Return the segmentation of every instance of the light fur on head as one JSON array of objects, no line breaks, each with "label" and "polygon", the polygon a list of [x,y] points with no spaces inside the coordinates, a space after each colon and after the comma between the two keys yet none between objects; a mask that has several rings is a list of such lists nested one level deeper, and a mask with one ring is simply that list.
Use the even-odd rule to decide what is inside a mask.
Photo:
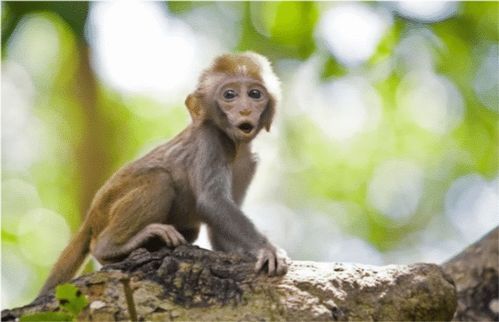
[{"label": "light fur on head", "polygon": [[271,97],[272,103],[269,119],[265,127],[268,132],[277,103],[281,100],[281,93],[280,82],[278,78],[275,74],[268,59],[261,55],[250,51],[237,54],[226,54],[216,57],[210,67],[203,71],[199,79],[198,86],[195,92],[187,97],[186,104],[194,121],[202,119],[203,113],[199,99],[202,94],[213,92],[213,87],[218,85],[227,75],[234,76],[250,77],[262,82]]}]

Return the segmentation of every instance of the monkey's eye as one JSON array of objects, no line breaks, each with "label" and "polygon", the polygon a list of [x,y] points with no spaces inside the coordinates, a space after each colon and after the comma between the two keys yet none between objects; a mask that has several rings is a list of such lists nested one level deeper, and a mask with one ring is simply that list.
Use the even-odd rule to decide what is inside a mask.
[{"label": "monkey's eye", "polygon": [[248,92],[249,97],[256,99],[257,99],[261,98],[262,94],[261,91],[260,91],[256,89],[253,89]]},{"label": "monkey's eye", "polygon": [[223,94],[223,96],[224,98],[229,100],[234,98],[238,95],[237,94],[234,90],[226,90]]}]

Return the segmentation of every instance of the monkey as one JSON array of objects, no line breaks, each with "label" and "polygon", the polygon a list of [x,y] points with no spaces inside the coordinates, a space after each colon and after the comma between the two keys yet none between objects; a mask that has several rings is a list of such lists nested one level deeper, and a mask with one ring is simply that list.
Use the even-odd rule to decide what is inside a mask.
[{"label": "monkey", "polygon": [[251,148],[251,142],[262,129],[270,130],[280,96],[280,83],[269,62],[265,57],[251,51],[237,54],[226,54],[216,57],[211,65],[201,73],[196,89],[186,97],[185,103],[191,118],[191,123],[173,139],[157,147],[142,157],[124,166],[111,176],[95,194],[81,227],[60,255],[41,290],[40,296],[59,284],[71,279],[90,253],[102,265],[122,260],[137,248],[163,245],[174,247],[195,241],[202,223],[207,224],[209,240],[214,250],[238,253],[255,258],[254,272],[266,271],[269,276],[283,275],[287,272],[288,260],[285,251],[274,245],[261,233],[241,210],[241,205],[256,170],[257,160]]}]

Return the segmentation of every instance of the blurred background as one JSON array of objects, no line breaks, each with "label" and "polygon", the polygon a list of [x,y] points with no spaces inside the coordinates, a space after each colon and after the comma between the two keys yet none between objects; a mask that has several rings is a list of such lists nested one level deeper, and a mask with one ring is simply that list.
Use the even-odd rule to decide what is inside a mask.
[{"label": "blurred background", "polygon": [[[382,264],[444,261],[498,224],[498,116],[499,110],[498,3],[434,2],[116,2],[1,2],[2,31],[2,142],[2,308],[23,305],[34,298],[58,255],[80,223],[95,191],[116,169],[181,131],[190,121],[183,102],[188,93],[194,90],[199,72],[219,53],[252,50],[269,57],[282,81],[284,98],[271,133],[262,133],[254,144],[262,162],[243,208],[261,230],[297,260],[336,261]],[[208,247],[205,233],[197,244]]]}]

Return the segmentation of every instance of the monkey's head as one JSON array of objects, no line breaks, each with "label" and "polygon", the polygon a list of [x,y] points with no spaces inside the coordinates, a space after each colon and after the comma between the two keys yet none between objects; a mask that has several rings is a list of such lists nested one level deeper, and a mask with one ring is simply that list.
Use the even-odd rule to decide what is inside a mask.
[{"label": "monkey's head", "polygon": [[196,91],[187,97],[186,103],[194,123],[200,123],[209,121],[214,123],[228,135],[232,140],[240,142],[249,142],[264,128],[269,132],[275,112],[276,105],[280,97],[280,86],[278,78],[274,73],[268,60],[257,53],[247,52],[240,54],[227,54],[217,57],[210,68],[206,69],[201,75]]}]

